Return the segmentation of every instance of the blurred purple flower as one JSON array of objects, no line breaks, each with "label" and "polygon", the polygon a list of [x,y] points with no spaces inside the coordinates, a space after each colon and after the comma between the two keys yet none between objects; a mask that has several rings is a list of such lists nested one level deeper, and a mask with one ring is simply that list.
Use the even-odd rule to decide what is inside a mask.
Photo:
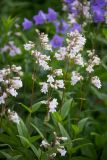
[{"label": "blurred purple flower", "polygon": [[75,0],[64,0],[65,3],[71,3]]},{"label": "blurred purple flower", "polygon": [[31,21],[26,18],[24,18],[24,22],[22,24],[24,30],[27,30],[31,28],[33,24],[32,21]]},{"label": "blurred purple flower", "polygon": [[77,23],[74,23],[71,30],[72,32],[76,30],[79,30],[77,31],[81,32],[81,25]]},{"label": "blurred purple flower", "polygon": [[100,7],[104,7],[107,3],[105,0],[91,0],[91,4],[94,5],[98,5]]},{"label": "blurred purple flower", "polygon": [[66,21],[62,20],[60,22],[58,21],[54,23],[54,24],[56,28],[56,32],[58,33],[62,33],[62,34],[66,33],[70,26]]},{"label": "blurred purple flower", "polygon": [[58,15],[57,12],[55,12],[52,8],[48,8],[48,12],[47,17],[48,21],[51,22],[56,20]]},{"label": "blurred purple flower", "polygon": [[103,22],[105,20],[104,17],[104,13],[105,13],[104,9],[103,9],[100,7],[96,5],[97,6],[92,6],[92,10],[93,14],[94,22]]},{"label": "blurred purple flower", "polygon": [[33,16],[33,20],[34,20],[36,25],[43,24],[46,20],[46,14],[42,11],[40,10],[38,13],[38,15]]},{"label": "blurred purple flower", "polygon": [[56,48],[61,47],[64,41],[64,38],[59,36],[60,35],[54,35],[54,36],[51,41],[52,42],[50,42],[53,48]]}]

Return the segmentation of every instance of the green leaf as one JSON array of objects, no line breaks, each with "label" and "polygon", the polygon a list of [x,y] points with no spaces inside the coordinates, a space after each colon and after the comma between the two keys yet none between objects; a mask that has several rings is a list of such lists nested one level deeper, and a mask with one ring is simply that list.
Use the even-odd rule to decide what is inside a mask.
[{"label": "green leaf", "polygon": [[91,87],[92,90],[97,97],[102,100],[106,100],[107,98],[107,94],[103,93],[102,93],[95,88],[96,87]]},{"label": "green leaf", "polygon": [[39,101],[41,102],[38,102],[34,104],[31,106],[32,110],[32,113],[36,112],[40,107],[43,103],[43,101]]},{"label": "green leaf", "polygon": [[44,140],[44,135],[42,133],[35,125],[31,123],[31,125],[34,126],[32,127],[36,129],[36,130]]},{"label": "green leaf", "polygon": [[66,138],[70,139],[70,136],[69,135],[61,123],[58,123],[60,130],[61,133],[63,137],[68,137]]},{"label": "green leaf", "polygon": [[[29,138],[30,137],[26,126],[23,121],[22,119],[18,125],[17,123],[17,127],[19,135],[19,136]],[[25,141],[24,142],[22,138],[21,137],[21,142],[25,148],[26,146],[27,148],[27,145]]]},{"label": "green leaf", "polygon": [[0,151],[0,153],[4,155],[8,160],[11,160],[12,158],[12,156],[7,153],[3,151]]},{"label": "green leaf", "polygon": [[61,116],[58,112],[56,112],[52,113],[52,114],[54,118],[57,122],[61,122],[62,121],[62,117]]},{"label": "green leaf", "polygon": [[71,107],[71,101],[72,103],[73,99],[69,99],[71,100],[67,100],[64,104],[61,109],[61,114],[64,120],[68,115]]},{"label": "green leaf", "polygon": [[86,157],[78,156],[80,157],[74,157],[70,159],[72,160],[91,160],[88,158],[84,158]]},{"label": "green leaf", "polygon": [[22,103],[19,103],[20,105],[30,113],[33,111],[28,107]]},{"label": "green leaf", "polygon": [[83,119],[79,121],[78,125],[80,129],[81,133],[82,132],[84,128],[86,123],[87,123],[87,121],[91,120],[91,117],[86,117],[88,118],[83,118]]},{"label": "green leaf", "polygon": [[28,139],[22,136],[18,136],[24,141],[26,141],[24,142],[28,144],[28,145],[32,150],[39,160],[39,158],[41,153],[40,152],[42,151],[38,151],[35,146],[31,143],[30,142]]}]

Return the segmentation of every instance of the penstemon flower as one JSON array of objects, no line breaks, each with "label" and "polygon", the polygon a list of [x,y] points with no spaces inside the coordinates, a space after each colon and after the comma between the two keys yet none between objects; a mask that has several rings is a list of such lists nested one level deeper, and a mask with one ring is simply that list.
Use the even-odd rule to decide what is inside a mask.
[{"label": "penstemon flower", "polygon": [[[0,97],[0,104],[5,104],[6,99],[11,95],[11,96],[16,97],[18,94],[17,90],[21,88],[22,86],[23,85],[21,80],[20,77],[22,74],[21,68],[19,65],[18,67],[14,65],[12,65],[12,67],[2,68],[4,69],[0,70],[0,81],[1,85],[0,92],[1,96]],[[12,75],[16,74],[15,75],[17,74],[17,77]]]}]

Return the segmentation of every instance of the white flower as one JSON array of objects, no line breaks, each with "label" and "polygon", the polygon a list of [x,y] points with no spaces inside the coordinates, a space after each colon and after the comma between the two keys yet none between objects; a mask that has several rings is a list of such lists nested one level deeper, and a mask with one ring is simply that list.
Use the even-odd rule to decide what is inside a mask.
[{"label": "white flower", "polygon": [[55,75],[60,76],[62,76],[63,75],[62,70],[63,69],[57,69],[54,71]]},{"label": "white flower", "polygon": [[12,96],[16,97],[18,94],[14,88],[11,88],[7,89],[7,92],[11,94]]},{"label": "white flower", "polygon": [[68,138],[66,137],[60,137],[61,140],[64,141],[68,140]]},{"label": "white flower", "polygon": [[4,92],[2,96],[0,96],[0,104],[4,104],[5,102],[5,98],[7,98],[7,94]]},{"label": "white flower", "polygon": [[78,72],[74,71],[72,72],[71,83],[73,85],[75,85],[78,81],[83,80],[83,78]]},{"label": "white flower", "polygon": [[41,82],[43,83],[39,83],[42,85],[41,92],[45,94],[48,92],[48,83],[44,82]]},{"label": "white flower", "polygon": [[56,157],[56,153],[53,153],[49,156],[52,157]]},{"label": "white flower", "polygon": [[16,80],[12,80],[12,87],[16,89],[18,89],[22,87],[22,81],[19,79],[14,79]]},{"label": "white flower", "polygon": [[55,83],[58,88],[64,88],[64,81],[62,80],[56,80],[56,82]]},{"label": "white flower", "polygon": [[70,52],[69,56],[71,57],[69,58],[74,58],[76,55],[78,53],[82,50],[84,46],[86,41],[85,37],[83,37],[76,29],[76,31],[68,33],[67,35],[68,35],[67,41],[68,45],[67,50],[68,51]]},{"label": "white flower", "polygon": [[97,56],[93,56],[92,64],[95,65],[99,65],[100,63],[100,58]]},{"label": "white flower", "polygon": [[94,76],[93,78],[92,76],[91,83],[99,89],[100,87],[101,89],[101,82],[98,76]]},{"label": "white flower", "polygon": [[34,48],[35,44],[34,46],[33,42],[29,41],[29,43],[24,44],[24,46],[25,50],[29,51],[30,50],[33,48]]},{"label": "white flower", "polygon": [[46,148],[50,145],[49,144],[46,140],[42,140],[41,145],[39,146],[43,147],[42,146]]},{"label": "white flower", "polygon": [[20,120],[20,118],[16,112],[12,111],[12,113],[9,109],[8,111],[9,119],[14,122],[14,123],[19,124]]},{"label": "white flower", "polygon": [[4,75],[0,74],[0,82],[1,82],[5,81],[3,80],[3,76]]},{"label": "white flower", "polygon": [[81,54],[77,54],[79,55],[76,55],[74,61],[75,59],[75,63],[79,65],[84,66],[83,56],[82,58]]},{"label": "white flower", "polygon": [[58,53],[55,53],[55,58],[58,60],[64,60],[67,54],[67,51],[65,47],[60,47],[60,50],[59,48]]},{"label": "white flower", "polygon": [[51,84],[55,81],[52,75],[48,75],[47,78],[48,76],[47,82],[49,82]]},{"label": "white flower", "polygon": [[63,146],[62,147],[57,149],[57,151],[62,155],[60,156],[65,156],[67,152]]},{"label": "white flower", "polygon": [[36,29],[36,31],[38,34],[41,42],[41,46],[46,50],[48,50],[52,51],[52,47],[49,42],[48,35],[42,32],[41,34],[38,29],[37,31]]},{"label": "white flower", "polygon": [[86,69],[86,71],[90,73],[94,71],[93,66],[94,65],[88,65]]},{"label": "white flower", "polygon": [[58,104],[57,99],[54,98],[53,100],[49,102],[49,112],[53,112],[51,113],[55,112]]},{"label": "white flower", "polygon": [[36,51],[32,50],[32,54],[35,58],[36,59],[36,63],[37,63],[45,70],[50,70],[51,68],[50,66],[49,68],[48,62],[46,62],[50,60],[50,56],[44,55],[40,52],[36,50],[34,50]]}]

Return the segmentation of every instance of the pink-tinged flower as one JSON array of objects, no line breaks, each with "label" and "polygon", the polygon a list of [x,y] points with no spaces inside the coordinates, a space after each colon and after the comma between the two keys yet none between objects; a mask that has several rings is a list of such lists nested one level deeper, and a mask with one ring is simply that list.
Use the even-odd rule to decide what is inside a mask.
[{"label": "pink-tinged flower", "polygon": [[52,42],[50,42],[53,48],[57,48],[62,46],[64,41],[64,38],[59,36],[60,35],[54,35],[54,36],[51,41]]},{"label": "pink-tinged flower", "polygon": [[46,14],[42,11],[40,10],[38,13],[38,15],[33,16],[33,19],[36,25],[43,24],[46,20]]},{"label": "pink-tinged flower", "polygon": [[24,30],[27,30],[31,28],[33,24],[32,21],[31,21],[26,18],[24,18],[24,22],[22,24]]},{"label": "pink-tinged flower", "polygon": [[50,23],[51,22],[56,20],[58,15],[57,12],[56,12],[51,8],[48,9],[47,19]]}]

